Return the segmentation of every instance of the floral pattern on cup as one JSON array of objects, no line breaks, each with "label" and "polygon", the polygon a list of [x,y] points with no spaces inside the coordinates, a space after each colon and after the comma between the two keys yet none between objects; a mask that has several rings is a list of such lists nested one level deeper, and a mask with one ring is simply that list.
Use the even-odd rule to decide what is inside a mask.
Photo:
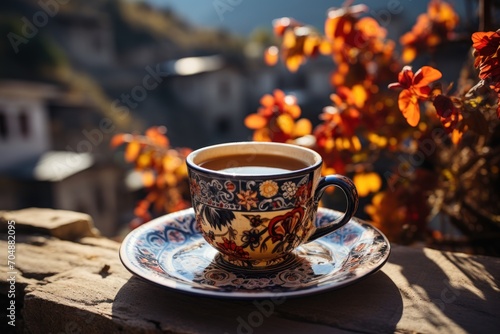
[{"label": "floral pattern on cup", "polygon": [[313,173],[305,175],[290,177],[257,180],[252,179],[246,180],[231,180],[230,176],[219,178],[190,170],[190,189],[193,201],[215,207],[233,210],[260,211],[265,211],[270,210],[275,211],[304,205],[304,199],[309,197],[312,185]]},{"label": "floral pattern on cup", "polygon": [[[196,203],[196,218],[198,226],[207,241],[220,251],[224,259],[231,263],[248,268],[273,265],[281,262],[284,255],[290,252],[299,245],[309,236],[313,229],[312,223],[315,211],[313,203],[308,203],[304,206],[295,207],[290,210],[263,212],[257,214],[234,212],[229,210]],[[233,223],[239,220],[245,220],[249,228],[238,232]],[[260,256],[268,259],[264,262],[252,260]]]},{"label": "floral pattern on cup", "polygon": [[[249,268],[274,265],[283,261],[283,256],[301,244],[312,232],[316,206],[311,195],[313,174],[261,180],[237,180],[227,176],[223,179],[218,179],[212,175],[208,176],[191,170],[191,192],[198,225],[206,240],[219,251],[227,262]],[[247,226],[242,230],[241,225]],[[238,225],[242,221],[246,223]]]}]

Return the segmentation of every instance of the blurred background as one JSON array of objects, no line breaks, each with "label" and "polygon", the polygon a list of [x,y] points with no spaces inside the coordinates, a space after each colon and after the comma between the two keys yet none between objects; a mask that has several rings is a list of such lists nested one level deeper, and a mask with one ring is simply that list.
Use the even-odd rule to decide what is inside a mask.
[{"label": "blurred background", "polygon": [[[134,205],[144,194],[140,182],[134,182],[122,151],[110,148],[109,141],[117,132],[140,133],[152,125],[165,125],[172,146],[195,148],[222,142],[251,139],[251,131],[243,125],[245,116],[256,111],[261,96],[278,88],[296,96],[304,116],[315,122],[323,107],[329,104],[331,59],[323,56],[309,62],[296,73],[290,73],[281,65],[269,67],[263,63],[264,48],[276,43],[272,31],[272,20],[284,16],[293,17],[322,31],[327,9],[341,6],[343,1],[255,0],[3,0],[0,4],[0,158],[0,211],[34,206],[73,210],[90,214],[103,235],[113,236],[133,218]],[[426,11],[427,2],[404,0],[365,1],[370,7],[370,14],[384,27],[388,28],[389,38],[396,39],[411,28],[419,14]],[[465,43],[438,52],[435,60],[448,81],[454,80],[460,67],[469,45]],[[475,1],[452,0],[464,30],[475,27]],[[389,14],[394,8],[398,8],[398,14]]]}]

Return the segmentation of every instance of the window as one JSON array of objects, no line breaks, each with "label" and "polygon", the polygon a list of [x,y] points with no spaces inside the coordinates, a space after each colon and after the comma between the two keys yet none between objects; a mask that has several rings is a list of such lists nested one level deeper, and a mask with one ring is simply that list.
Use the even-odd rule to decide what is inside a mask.
[{"label": "window", "polygon": [[21,136],[24,138],[28,138],[30,134],[29,118],[28,117],[26,112],[25,111],[21,111],[21,112],[18,116],[18,118],[20,129]]},{"label": "window", "polygon": [[7,139],[9,134],[8,131],[7,116],[5,112],[1,110],[0,111],[0,139],[6,140]]}]

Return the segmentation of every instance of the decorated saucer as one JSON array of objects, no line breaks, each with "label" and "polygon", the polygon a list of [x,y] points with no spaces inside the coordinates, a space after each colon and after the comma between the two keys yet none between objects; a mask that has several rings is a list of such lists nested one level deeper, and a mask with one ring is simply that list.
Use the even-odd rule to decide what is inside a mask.
[{"label": "decorated saucer", "polygon": [[[179,291],[208,296],[244,299],[249,298],[254,299],[281,296],[302,296],[327,290],[340,288],[356,282],[380,269],[388,259],[390,252],[390,245],[386,237],[378,230],[369,224],[355,218],[343,227],[333,233],[297,248],[285,262],[274,268],[258,271],[239,270],[220,259],[216,250],[206,243],[198,230],[193,209],[188,209],[160,217],[137,228],[127,235],[120,248],[120,258],[123,264],[130,272],[143,279],[161,286]],[[319,208],[316,220],[317,227],[327,224],[340,216],[339,212],[323,208]]]}]

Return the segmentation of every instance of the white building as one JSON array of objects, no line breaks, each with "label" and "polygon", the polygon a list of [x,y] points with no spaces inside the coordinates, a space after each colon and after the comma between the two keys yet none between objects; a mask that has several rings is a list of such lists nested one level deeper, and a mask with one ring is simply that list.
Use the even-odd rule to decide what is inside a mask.
[{"label": "white building", "polygon": [[49,108],[52,103],[62,98],[62,92],[55,86],[41,83],[14,81],[0,81],[0,210],[13,210],[31,206],[46,207],[84,212],[92,216],[98,229],[105,235],[112,236],[117,232],[119,216],[119,195],[126,201],[125,193],[119,194],[122,175],[119,169],[111,165],[96,166],[93,154],[87,152],[53,151],[52,123],[49,114]]},{"label": "white building", "polygon": [[195,112],[197,118],[196,122],[202,125],[205,137],[221,141],[231,140],[238,137],[242,130],[247,98],[246,94],[245,79],[240,70],[228,65],[222,56],[214,56],[182,58],[165,64],[166,70],[170,74],[168,78],[169,86],[185,108]]},{"label": "white building", "polygon": [[0,81],[0,169],[20,162],[38,156],[49,149],[51,145],[49,131],[49,125],[47,105],[47,100],[55,98],[59,95],[57,88],[51,85],[27,82],[11,81]]}]

